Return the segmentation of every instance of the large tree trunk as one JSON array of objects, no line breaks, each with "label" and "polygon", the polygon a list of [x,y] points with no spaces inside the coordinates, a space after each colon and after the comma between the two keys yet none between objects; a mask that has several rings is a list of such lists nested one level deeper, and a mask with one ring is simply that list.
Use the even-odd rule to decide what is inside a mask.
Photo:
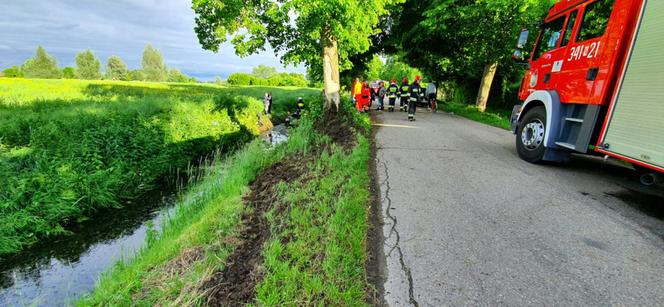
[{"label": "large tree trunk", "polygon": [[324,37],[327,42],[323,47],[323,66],[324,83],[325,105],[326,109],[330,110],[334,106],[338,112],[339,109],[340,101],[340,84],[339,61],[339,55],[337,41],[333,36],[329,35],[329,31],[324,31]]},{"label": "large tree trunk", "polygon": [[498,63],[493,63],[485,66],[483,75],[479,89],[476,101],[476,105],[481,112],[484,112],[486,109],[491,87],[493,82],[496,71],[497,71]]}]

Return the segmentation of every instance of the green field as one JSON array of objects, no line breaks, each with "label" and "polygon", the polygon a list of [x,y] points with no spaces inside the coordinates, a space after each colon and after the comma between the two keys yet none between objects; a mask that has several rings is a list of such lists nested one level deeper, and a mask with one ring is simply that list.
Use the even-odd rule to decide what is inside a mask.
[{"label": "green field", "polygon": [[128,201],[156,187],[160,180],[219,148],[224,152],[250,140],[271,124],[269,119],[262,117],[261,95],[267,91],[273,92],[275,117],[278,121],[293,107],[298,96],[304,96],[306,100],[316,99],[318,90],[299,88],[225,87],[210,85],[97,81],[0,79],[0,174],[0,254],[15,252],[48,236],[66,233],[66,226],[88,218],[100,209],[127,205]]}]

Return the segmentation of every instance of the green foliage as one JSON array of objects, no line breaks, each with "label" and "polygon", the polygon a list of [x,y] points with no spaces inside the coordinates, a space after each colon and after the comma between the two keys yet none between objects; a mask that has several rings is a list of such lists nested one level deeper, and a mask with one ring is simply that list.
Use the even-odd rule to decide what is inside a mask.
[{"label": "green foliage", "polygon": [[[523,68],[513,64],[511,58],[512,51],[516,46],[519,32],[524,27],[530,26],[532,31],[554,1],[551,0],[478,0],[474,1],[452,0],[408,0],[400,12],[392,33],[391,42],[402,48],[402,60],[438,81],[453,81],[461,84],[470,83],[478,85],[486,64],[499,63],[498,76],[503,84],[510,84],[522,75]],[[497,86],[493,89],[507,89],[507,86]],[[506,96],[493,94],[499,98]]]},{"label": "green foliage", "polygon": [[76,66],[75,74],[78,79],[89,80],[97,80],[101,79],[102,75],[100,69],[101,65],[99,60],[94,55],[91,50],[85,50],[77,54],[75,58]]},{"label": "green foliage", "polygon": [[306,87],[308,84],[308,82],[302,74],[292,73],[278,73],[267,79],[259,78],[252,74],[240,73],[235,73],[228,76],[227,82],[232,85],[249,85],[272,86],[287,86]]},{"label": "green foliage", "polygon": [[137,70],[133,70],[129,71],[127,78],[127,81],[146,81],[147,77],[145,73],[142,70],[138,69]]},{"label": "green foliage", "polygon": [[17,78],[22,76],[21,73],[20,68],[16,65],[13,66],[4,70],[3,71],[4,77],[9,78]]},{"label": "green foliage", "polygon": [[[222,268],[224,262],[219,260],[227,257],[235,247],[230,239],[237,236],[243,213],[248,212],[241,199],[250,184],[262,170],[290,154],[304,154],[315,139],[312,117],[307,115],[290,135],[288,141],[274,149],[267,149],[263,141],[256,140],[227,159],[216,159],[206,168],[201,180],[188,190],[178,202],[172,216],[165,221],[161,235],[153,239],[152,244],[143,249],[128,263],[121,261],[109,272],[102,277],[94,292],[76,303],[80,306],[169,305],[176,301],[181,305],[188,306],[202,305],[204,299],[199,287],[205,280],[209,279],[211,273]],[[180,267],[178,274],[172,274],[172,268],[170,264],[179,259],[186,259],[191,252],[199,249],[203,254],[201,259]]]},{"label": "green foliage", "polygon": [[106,71],[106,78],[112,80],[128,80],[129,76],[129,72],[126,65],[119,56],[112,56],[107,60]]},{"label": "green foliage", "polygon": [[381,17],[389,14],[388,7],[404,0],[337,0],[319,1],[297,0],[275,1],[239,1],[191,0],[196,16],[196,32],[203,48],[219,52],[219,46],[230,37],[237,54],[243,56],[262,51],[266,42],[282,54],[282,61],[287,64],[304,63],[309,67],[322,65],[322,49],[333,41],[338,41],[341,68],[349,69],[351,65],[349,59],[353,55],[367,51],[371,45],[370,35],[380,32],[377,26]]},{"label": "green foliage", "polygon": [[255,77],[263,79],[267,79],[274,76],[278,74],[277,68],[273,67],[264,65],[259,65],[255,67],[254,67],[252,71],[252,73]]},{"label": "green foliage", "polygon": [[192,80],[190,77],[182,73],[180,70],[176,69],[170,69],[168,72],[168,76],[167,81],[170,82],[175,82],[182,83],[191,82]]},{"label": "green foliage", "polygon": [[66,79],[72,79],[76,78],[76,72],[75,68],[71,67],[65,67],[63,70],[63,78]]},{"label": "green foliage", "polygon": [[392,80],[394,77],[399,83],[403,77],[407,77],[410,80],[414,80],[416,76],[422,76],[423,74],[417,69],[412,67],[405,63],[395,56],[391,56],[387,58],[386,63],[381,72],[381,75],[384,80]]},{"label": "green foliage", "polygon": [[21,72],[25,78],[57,79],[62,77],[62,71],[58,67],[56,59],[50,55],[46,53],[45,49],[41,46],[38,46],[36,53],[34,57],[27,60],[21,67]]},{"label": "green foliage", "polygon": [[155,48],[151,45],[147,45],[144,50],[143,54],[142,63],[142,70],[145,75],[145,79],[140,79],[142,80],[156,82],[163,82],[167,80],[168,75],[168,71],[163,58],[160,52]]},{"label": "green foliage", "polygon": [[275,95],[275,110],[289,108],[280,104],[294,103],[298,95],[315,95],[316,91],[297,89],[251,88],[221,88],[216,86],[114,82],[89,82],[73,80],[37,81],[21,79],[0,79],[0,174],[0,235],[0,254],[15,251],[42,238],[63,232],[65,226],[102,208],[123,206],[123,200],[133,198],[151,189],[157,179],[167,175],[173,170],[186,167],[190,161],[208,153],[220,146],[226,149],[259,133],[258,119],[263,110],[260,98],[265,91],[273,91]]},{"label": "green foliage", "polygon": [[382,72],[384,68],[385,64],[380,58],[379,56],[375,55],[369,64],[369,68],[367,74],[367,78],[370,80],[380,80],[384,79],[383,76]]},{"label": "green foliage", "polygon": [[[361,306],[365,303],[367,285],[365,272],[367,223],[370,179],[367,168],[371,155],[368,139],[358,135],[358,144],[350,153],[334,147],[327,153],[315,157],[302,177],[310,180],[277,186],[278,206],[284,210],[278,217],[274,211],[267,214],[271,225],[271,238],[263,248],[265,277],[256,287],[256,304],[260,306],[280,306],[300,302],[304,305]],[[151,243],[128,262],[121,261],[109,272],[102,277],[94,292],[77,302],[78,306],[117,306],[132,305],[147,306],[176,304],[187,306],[203,305],[205,298],[201,285],[225,265],[224,261],[235,247],[234,239],[241,228],[242,216],[248,212],[241,199],[250,184],[262,170],[290,155],[304,156],[311,153],[311,148],[326,138],[317,134],[314,123],[322,116],[322,106],[319,99],[305,114],[298,127],[292,130],[288,141],[272,149],[266,148],[262,142],[253,142],[230,158],[213,162],[200,181],[187,192],[178,203],[172,216],[165,222],[163,232],[151,239]],[[370,129],[368,118],[351,112],[350,118],[366,129]]]},{"label": "green foliage", "polygon": [[309,165],[303,181],[285,184],[279,188],[279,208],[285,212],[268,214],[272,228],[272,239],[266,243],[263,251],[265,271],[263,281],[256,287],[256,306],[285,306],[293,302],[301,302],[305,305],[338,306],[361,306],[365,304],[367,286],[365,273],[367,224],[371,181],[368,172],[371,156],[369,140],[358,134],[358,145],[349,153],[337,147],[323,154]]},{"label": "green foliage", "polygon": [[448,103],[438,105],[446,112],[451,113],[479,122],[489,125],[507,130],[511,129],[510,117],[511,113],[504,110],[488,110],[482,113],[476,106],[463,103],[446,102]]}]

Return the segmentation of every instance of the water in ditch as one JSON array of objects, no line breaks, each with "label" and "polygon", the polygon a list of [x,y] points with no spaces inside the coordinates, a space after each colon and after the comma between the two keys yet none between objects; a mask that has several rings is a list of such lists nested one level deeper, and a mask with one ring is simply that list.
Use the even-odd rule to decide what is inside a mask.
[{"label": "water in ditch", "polygon": [[144,243],[149,227],[159,228],[162,220],[173,206],[175,199],[174,192],[157,191],[143,198],[136,204],[128,204],[122,210],[112,210],[100,214],[92,220],[80,224],[69,229],[73,234],[47,240],[18,254],[0,259],[0,306],[63,306],[70,305],[84,293],[92,291],[96,282],[101,274],[109,269],[113,264],[122,259],[129,259]]}]

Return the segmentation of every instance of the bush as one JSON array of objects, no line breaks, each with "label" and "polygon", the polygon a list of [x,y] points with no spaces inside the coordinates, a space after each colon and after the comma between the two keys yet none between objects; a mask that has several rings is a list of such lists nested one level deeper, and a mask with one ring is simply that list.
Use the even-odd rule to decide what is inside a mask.
[{"label": "bush", "polygon": [[[72,80],[38,81],[7,79],[0,84],[0,153],[0,208],[0,254],[15,251],[44,237],[65,232],[65,226],[89,216],[101,208],[122,207],[125,199],[132,199],[153,188],[157,181],[176,169],[186,168],[189,162],[220,147],[227,149],[246,141],[259,132],[257,115],[262,113],[262,103],[258,99],[239,95],[220,95],[220,89],[214,87],[106,82],[92,83]],[[53,88],[61,91],[43,90]]]},{"label": "bush", "polygon": [[244,86],[249,85],[255,85],[256,80],[257,78],[252,75],[244,73],[235,73],[230,75],[227,79],[227,83],[233,85],[240,85]]},{"label": "bush", "polygon": [[250,74],[242,73],[235,73],[228,76],[227,82],[232,85],[246,86],[250,85],[259,86],[287,86],[304,87],[308,86],[308,82],[304,76],[305,75],[294,73],[280,73],[271,77],[266,79],[260,78]]}]

